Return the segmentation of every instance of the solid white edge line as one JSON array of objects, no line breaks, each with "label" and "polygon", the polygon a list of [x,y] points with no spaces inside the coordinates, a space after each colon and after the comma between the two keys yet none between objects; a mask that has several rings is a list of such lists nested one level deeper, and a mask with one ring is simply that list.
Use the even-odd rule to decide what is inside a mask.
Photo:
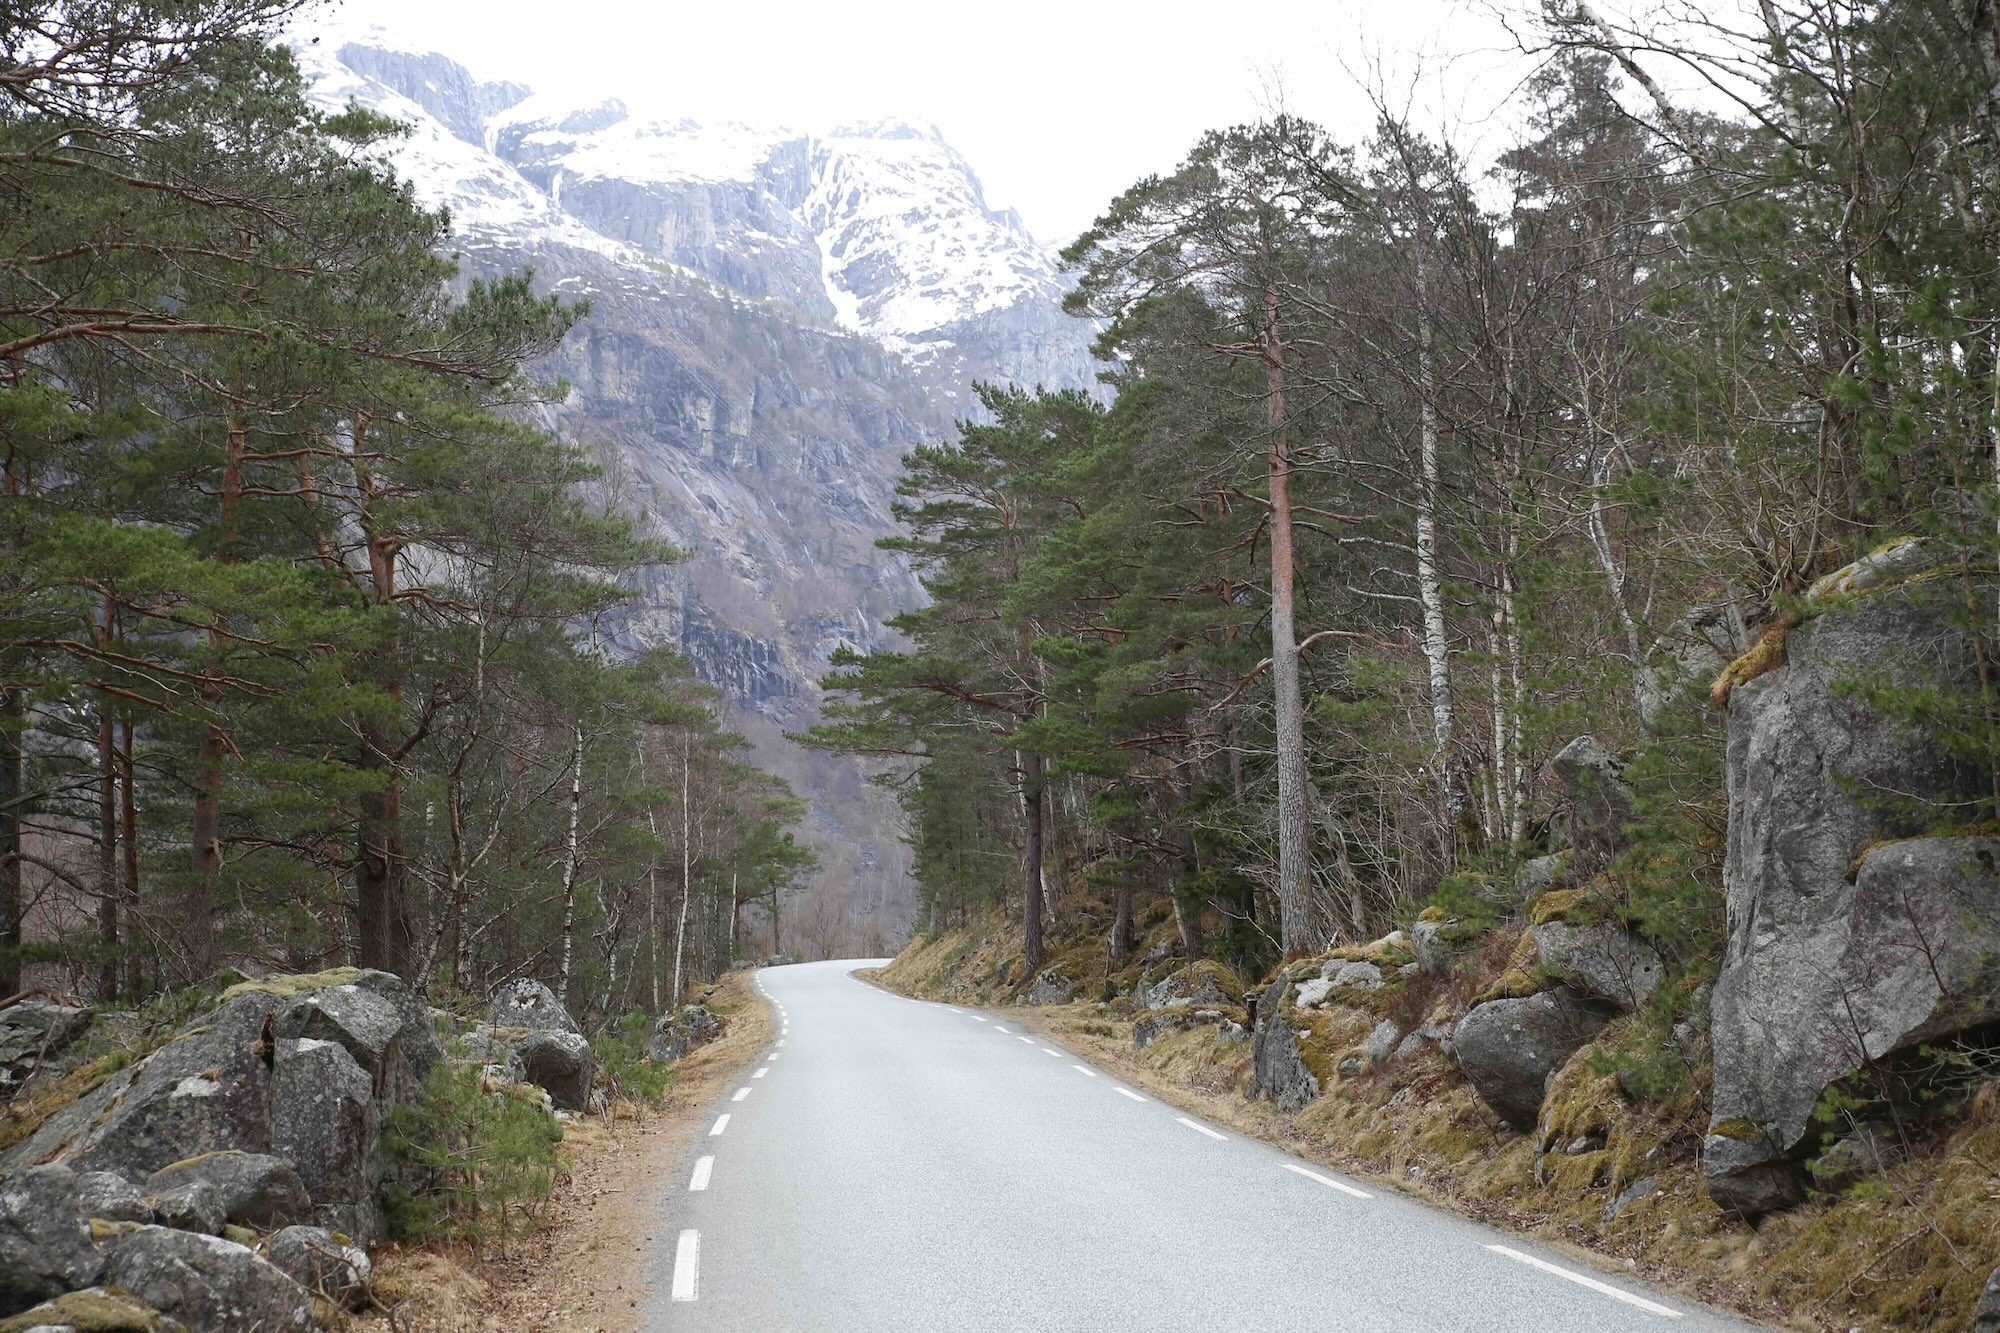
[{"label": "solid white edge line", "polygon": [[736,1090],[731,1099],[734,1102],[740,1102],[747,1098],[751,1091],[750,1087],[746,1086]]},{"label": "solid white edge line", "polygon": [[753,1073],[752,1078],[763,1078],[769,1071],[770,1066],[767,1064]]},{"label": "solid white edge line", "polygon": [[1548,1273],[1568,1280],[1661,1317],[1676,1319],[1684,1317],[1683,1313],[1640,1297],[1609,1284],[1502,1245],[1486,1245],[1488,1250]]},{"label": "solid white edge line", "polygon": [[1096,1072],[1083,1066],[1076,1064],[1072,1064],[1071,1068],[1077,1072],[1087,1077],[1096,1077]]},{"label": "solid white edge line", "polygon": [[699,1249],[699,1234],[697,1230],[689,1229],[680,1232],[677,1245],[671,1291],[671,1299],[678,1302],[691,1302],[697,1300]]},{"label": "solid white edge line", "polygon": [[717,1120],[709,1132],[710,1137],[719,1136],[723,1134],[730,1120],[730,1114],[724,1113]]},{"label": "solid white edge line", "polygon": [[715,1158],[711,1155],[697,1159],[688,1187],[689,1192],[698,1192],[705,1191],[709,1185]]},{"label": "solid white edge line", "polygon": [[1372,1194],[1302,1167],[1288,1163],[1283,1164],[1286,1170],[1315,1181],[1327,1187],[1360,1199],[1373,1199]]},{"label": "solid white edge line", "polygon": [[1131,1099],[1143,1103],[1149,1101],[1145,1097],[1129,1089],[1122,1087],[1118,1087],[1114,1085],[1114,1090],[1122,1095],[1126,1096]]},{"label": "solid white edge line", "polygon": [[1226,1136],[1203,1125],[1196,1121],[1186,1117],[1176,1117],[1177,1121],[1187,1127],[1218,1141],[1226,1141]]}]

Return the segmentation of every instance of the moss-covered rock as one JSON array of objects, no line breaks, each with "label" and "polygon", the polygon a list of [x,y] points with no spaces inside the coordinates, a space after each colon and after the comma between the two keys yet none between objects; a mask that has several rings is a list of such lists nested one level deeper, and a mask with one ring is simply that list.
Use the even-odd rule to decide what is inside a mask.
[{"label": "moss-covered rock", "polygon": [[278,975],[240,982],[225,989],[220,998],[224,1004],[242,995],[256,993],[272,995],[291,1000],[314,990],[354,984],[360,974],[360,968],[342,967],[315,973]]},{"label": "moss-covered rock", "polygon": [[20,1333],[39,1328],[68,1328],[80,1333],[186,1333],[183,1325],[162,1315],[159,1311],[121,1292],[96,1287],[70,1293],[0,1321],[0,1333]]}]

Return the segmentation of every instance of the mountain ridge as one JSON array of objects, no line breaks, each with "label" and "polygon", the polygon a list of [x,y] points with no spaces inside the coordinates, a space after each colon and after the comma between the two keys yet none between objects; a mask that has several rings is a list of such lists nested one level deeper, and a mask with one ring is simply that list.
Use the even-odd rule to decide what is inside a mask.
[{"label": "mountain ridge", "polygon": [[604,632],[618,652],[675,646],[726,696],[760,763],[786,776],[809,802],[806,837],[820,854],[838,920],[822,924],[848,947],[879,952],[907,926],[912,908],[899,813],[853,759],[800,750],[782,738],[818,718],[819,682],[835,649],[878,650],[895,642],[886,624],[923,597],[912,571],[874,546],[894,528],[891,506],[903,456],[918,443],[952,437],[975,380],[1092,389],[1091,328],[1060,313],[1063,280],[1054,260],[1008,210],[991,210],[973,168],[930,126],[904,120],[866,122],[817,133],[637,115],[615,95],[577,106],[514,81],[482,78],[442,53],[408,51],[381,34],[303,40],[294,48],[317,101],[331,110],[360,104],[410,127],[383,154],[428,206],[447,208],[467,278],[530,268],[540,289],[590,301],[592,310],[540,370],[567,385],[566,397],[541,409],[543,424],[595,454],[607,499],[689,554],[680,564],[638,571],[639,605]]}]

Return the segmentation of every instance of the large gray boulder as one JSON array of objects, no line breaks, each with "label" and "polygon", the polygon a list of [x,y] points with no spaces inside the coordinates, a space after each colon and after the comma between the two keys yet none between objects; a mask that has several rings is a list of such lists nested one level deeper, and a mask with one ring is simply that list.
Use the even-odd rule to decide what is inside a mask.
[{"label": "large gray boulder", "polygon": [[153,1174],[146,1183],[149,1190],[161,1194],[196,1184],[213,1190],[225,1220],[263,1233],[289,1225],[311,1214],[312,1201],[300,1175],[290,1160],[272,1155],[227,1151],[205,1155],[171,1165]]},{"label": "large gray boulder", "polygon": [[579,1034],[556,1030],[537,1030],[529,1033],[516,1046],[513,1057],[521,1081],[533,1084],[547,1091],[556,1107],[568,1110],[584,1110],[589,1106],[597,1065],[589,1042]]},{"label": "large gray boulder", "polygon": [[0,1157],[0,1170],[44,1162],[60,1162],[81,1170],[106,1169],[136,1180],[172,1162],[192,1155],[234,1148],[257,1152],[270,1150],[270,1100],[273,1047],[267,1023],[281,1002],[273,995],[255,992],[238,996],[148,1058],[114,1075],[92,1092],[45,1120],[35,1133]]},{"label": "large gray boulder", "polygon": [[1736,686],[1729,700],[1727,763],[1729,822],[1725,866],[1728,942],[1711,1003],[1714,1085],[1712,1121],[1703,1156],[1710,1193],[1725,1209],[1751,1216],[1800,1198],[1796,1160],[1807,1147],[1812,1107],[1827,1084],[1863,1062],[1996,1016],[1995,957],[2000,951],[1991,839],[1948,839],[1875,846],[1924,833],[1944,811],[1991,793],[1981,775],[1903,722],[1878,712],[1857,684],[1950,692],[1976,688],[1977,656],[1942,590],[1915,583],[1834,601],[1789,636],[1786,665]]},{"label": "large gray boulder", "polygon": [[31,1333],[188,1333],[186,1326],[122,1292],[98,1287],[92,1287],[66,1294],[22,1312],[10,1325]]},{"label": "large gray boulder", "polygon": [[1047,1005],[1067,1003],[1073,996],[1076,988],[1075,984],[1058,965],[1045,969],[1038,974],[1023,997],[1025,1003],[1033,1005]]},{"label": "large gray boulder", "polygon": [[493,996],[488,1020],[493,1027],[539,1030],[550,1029],[582,1034],[581,1027],[550,988],[533,979],[519,979],[504,986]]},{"label": "large gray boulder", "polygon": [[1267,988],[1258,1004],[1256,1025],[1252,1040],[1253,1090],[1277,1103],[1283,1109],[1296,1111],[1318,1097],[1321,1090],[1319,1078],[1306,1066],[1294,1031],[1285,1013],[1287,992],[1292,984],[1281,977]]},{"label": "large gray boulder", "polygon": [[221,1238],[155,1226],[139,1228],[113,1245],[103,1264],[103,1282],[199,1330],[278,1333],[282,1330],[315,1328],[310,1294],[299,1284],[245,1246]]},{"label": "large gray boulder", "polygon": [[380,1221],[375,1192],[386,1165],[379,1150],[379,1109],[372,1095],[372,1080],[344,1047],[332,1042],[309,1038],[280,1041],[271,1102],[271,1151],[293,1163],[313,1203],[315,1220],[371,1245],[380,1233]]},{"label": "large gray boulder", "polygon": [[1971,1333],[2000,1333],[2000,1269],[1996,1269],[1989,1277],[1974,1308]]},{"label": "large gray boulder", "polygon": [[1625,848],[1628,841],[1625,828],[1634,813],[1634,795],[1622,776],[1622,765],[1594,736],[1578,736],[1547,762],[1546,771],[1559,782],[1563,790],[1571,841],[1585,870],[1603,865]]},{"label": "large gray boulder", "polygon": [[87,1217],[106,1221],[144,1223],[153,1221],[153,1208],[143,1192],[135,1184],[112,1172],[84,1172],[77,1175],[76,1186],[79,1203]]},{"label": "large gray boulder", "polygon": [[1562,986],[1522,998],[1502,998],[1475,1006],[1458,1024],[1453,1035],[1453,1052],[1463,1072],[1483,1101],[1513,1128],[1526,1132],[1536,1127],[1549,1078],[1602,1029],[1614,1013],[1611,1007]]},{"label": "large gray boulder", "polygon": [[357,974],[354,985],[385,1000],[395,1008],[401,1020],[398,1045],[404,1062],[414,1080],[420,1085],[444,1054],[433,1021],[431,1007],[402,978],[392,973],[371,969],[361,969]]},{"label": "large gray boulder", "polygon": [[43,1061],[60,1053],[91,1025],[91,1011],[84,1007],[63,1005],[39,999],[26,999],[0,1010],[0,1096],[4,1096],[34,1072]]},{"label": "large gray boulder", "polygon": [[1664,977],[1664,963],[1655,949],[1615,921],[1576,922],[1557,918],[1531,924],[1530,930],[1536,946],[1539,962],[1579,992],[1611,1003],[1628,1012],[1642,1007]]},{"label": "large gray boulder", "polygon": [[354,984],[331,986],[303,994],[280,1010],[274,1021],[274,1035],[279,1039],[331,1041],[343,1047],[380,1087],[400,1079],[406,1088],[410,1075],[403,1067],[401,1044],[403,1017],[388,999]]},{"label": "large gray boulder", "polygon": [[[1884,844],[1865,854],[1852,883],[1834,892],[1842,911],[1817,923],[1790,922],[1718,980],[1711,1027],[1716,1063],[1716,1111],[1702,1157],[1711,1193],[1722,1205],[1747,1216],[1787,1205],[1801,1197],[1795,1159],[1812,1146],[1814,1108],[1825,1088],[1873,1061],[1922,1042],[2000,1018],[2000,838],[1917,838]],[[1746,1028],[1746,991],[1768,1000],[1755,1025]]]},{"label": "large gray boulder", "polygon": [[658,1062],[671,1062],[679,1059],[695,1048],[717,1039],[724,1029],[720,1017],[703,1005],[692,1004],[683,1006],[676,1012],[661,1017],[656,1023],[643,1051],[645,1059]]},{"label": "large gray boulder", "polygon": [[93,1243],[88,1219],[80,1203],[76,1174],[64,1166],[38,1166],[0,1180],[0,1316],[11,1314],[94,1282],[104,1263]]},{"label": "large gray boulder", "polygon": [[309,1226],[288,1226],[267,1239],[260,1250],[265,1259],[308,1291],[349,1309],[359,1309],[367,1303],[368,1286],[372,1279],[372,1263],[363,1249],[344,1243],[324,1228]]},{"label": "large gray boulder", "polygon": [[1749,649],[1753,641],[1742,601],[1723,601],[1695,607],[1672,623],[1655,642],[1639,668],[1637,684],[1641,725],[1656,732],[1671,710],[1707,706],[1706,689],[1725,667]]}]

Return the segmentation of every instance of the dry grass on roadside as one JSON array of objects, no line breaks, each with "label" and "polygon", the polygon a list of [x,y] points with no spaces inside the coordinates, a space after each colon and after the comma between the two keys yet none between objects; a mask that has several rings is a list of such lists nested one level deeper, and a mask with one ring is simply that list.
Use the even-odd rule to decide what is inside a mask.
[{"label": "dry grass on roadside", "polygon": [[724,1036],[680,1060],[659,1102],[646,1106],[620,1101],[607,1119],[579,1120],[565,1133],[557,1191],[536,1231],[501,1250],[481,1255],[453,1247],[386,1248],[377,1255],[377,1293],[396,1310],[394,1322],[378,1313],[357,1321],[361,1333],[631,1333],[638,1328],[646,1287],[656,1203],[703,1124],[702,1113],[773,1037],[769,1005],[751,989],[749,971],[725,976],[709,1004],[725,1019]]}]

